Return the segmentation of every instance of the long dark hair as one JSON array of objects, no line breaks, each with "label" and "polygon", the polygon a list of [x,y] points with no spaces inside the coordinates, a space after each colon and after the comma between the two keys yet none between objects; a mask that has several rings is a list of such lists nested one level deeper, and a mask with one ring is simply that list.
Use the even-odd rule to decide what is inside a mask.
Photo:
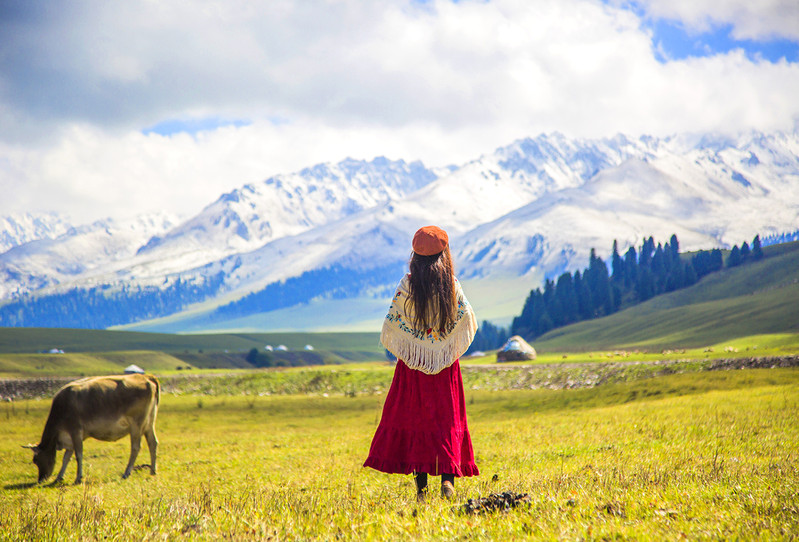
[{"label": "long dark hair", "polygon": [[457,298],[455,288],[454,267],[448,245],[441,253],[430,256],[424,256],[412,252],[409,264],[410,276],[410,296],[405,303],[412,302],[415,311],[414,326],[416,330],[425,330],[429,328],[435,328],[442,333],[446,333],[451,325],[456,321],[457,307]]}]

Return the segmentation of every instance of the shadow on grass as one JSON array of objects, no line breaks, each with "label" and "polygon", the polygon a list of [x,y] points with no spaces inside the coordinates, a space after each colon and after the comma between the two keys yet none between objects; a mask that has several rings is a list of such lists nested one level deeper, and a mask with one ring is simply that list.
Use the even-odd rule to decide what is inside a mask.
[{"label": "shadow on grass", "polygon": [[67,484],[63,481],[54,480],[48,483],[28,482],[13,484],[9,484],[3,487],[6,490],[20,490],[29,489],[33,487],[50,488],[63,487]]},{"label": "shadow on grass", "polygon": [[39,485],[35,482],[28,482],[24,483],[11,484],[4,486],[4,490],[21,490],[30,488]]}]

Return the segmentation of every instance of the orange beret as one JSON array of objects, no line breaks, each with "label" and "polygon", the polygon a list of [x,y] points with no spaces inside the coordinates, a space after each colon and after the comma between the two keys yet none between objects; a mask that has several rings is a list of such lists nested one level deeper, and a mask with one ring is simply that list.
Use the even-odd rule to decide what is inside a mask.
[{"label": "orange beret", "polygon": [[414,235],[412,245],[414,253],[424,256],[431,256],[441,252],[448,246],[448,236],[446,232],[440,228],[431,225],[420,228]]}]

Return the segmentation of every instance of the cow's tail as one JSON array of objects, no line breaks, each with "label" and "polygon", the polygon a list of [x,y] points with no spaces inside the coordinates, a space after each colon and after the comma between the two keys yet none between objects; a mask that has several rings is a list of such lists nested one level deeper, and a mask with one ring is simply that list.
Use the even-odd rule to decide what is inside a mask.
[{"label": "cow's tail", "polygon": [[149,379],[155,386],[155,404],[158,405],[160,404],[160,383],[158,379],[158,378],[153,375],[149,375]]}]

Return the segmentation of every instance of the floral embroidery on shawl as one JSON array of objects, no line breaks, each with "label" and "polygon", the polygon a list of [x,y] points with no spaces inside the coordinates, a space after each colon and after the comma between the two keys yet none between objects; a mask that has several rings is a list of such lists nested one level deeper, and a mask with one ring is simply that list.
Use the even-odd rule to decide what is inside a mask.
[{"label": "floral embroidery on shawl", "polygon": [[458,305],[456,319],[444,333],[432,328],[418,329],[413,328],[413,310],[412,303],[408,303],[407,312],[405,302],[410,296],[410,286],[407,274],[399,284],[384,321],[380,340],[384,347],[404,362],[408,367],[430,374],[436,374],[453,364],[468,348],[477,330],[477,321],[471,306],[465,296],[459,282],[455,280],[457,301]]}]

